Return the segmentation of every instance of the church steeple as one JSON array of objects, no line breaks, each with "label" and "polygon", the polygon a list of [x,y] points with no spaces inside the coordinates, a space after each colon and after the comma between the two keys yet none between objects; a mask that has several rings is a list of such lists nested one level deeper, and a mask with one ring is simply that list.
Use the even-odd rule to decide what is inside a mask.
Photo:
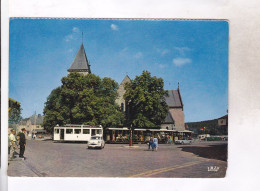
[{"label": "church steeple", "polygon": [[83,73],[85,75],[89,74],[90,72],[91,74],[90,66],[89,62],[87,58],[83,44],[84,43],[82,43],[75,57],[73,62],[68,70],[68,73],[73,72]]}]

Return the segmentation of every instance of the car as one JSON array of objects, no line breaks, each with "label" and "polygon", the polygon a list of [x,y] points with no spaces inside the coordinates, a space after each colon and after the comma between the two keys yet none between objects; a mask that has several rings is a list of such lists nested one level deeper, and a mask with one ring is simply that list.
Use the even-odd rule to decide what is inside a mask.
[{"label": "car", "polygon": [[89,149],[90,148],[99,148],[101,149],[105,147],[105,141],[104,141],[102,136],[91,136],[91,137],[87,145]]},{"label": "car", "polygon": [[192,142],[192,140],[175,140],[175,144],[191,144]]}]

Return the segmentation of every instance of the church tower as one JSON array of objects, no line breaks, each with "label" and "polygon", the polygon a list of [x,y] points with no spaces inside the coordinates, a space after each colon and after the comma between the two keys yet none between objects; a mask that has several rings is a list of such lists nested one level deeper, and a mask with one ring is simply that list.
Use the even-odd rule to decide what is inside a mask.
[{"label": "church tower", "polygon": [[130,83],[131,81],[128,75],[127,74],[121,83],[117,91],[118,95],[118,98],[114,101],[121,107],[121,111],[125,112],[126,110],[126,105],[125,101],[123,97],[126,91],[124,87],[124,86],[126,83]]},{"label": "church tower", "polygon": [[69,72],[67,73],[76,72],[81,73],[85,75],[89,74],[90,72],[91,74],[90,66],[89,62],[87,58],[83,44],[84,43],[82,43],[77,53],[73,62],[70,67],[67,71]]}]

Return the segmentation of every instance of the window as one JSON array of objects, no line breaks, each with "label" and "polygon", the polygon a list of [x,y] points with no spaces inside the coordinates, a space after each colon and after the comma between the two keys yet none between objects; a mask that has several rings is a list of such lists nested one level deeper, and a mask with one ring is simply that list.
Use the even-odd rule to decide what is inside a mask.
[{"label": "window", "polygon": [[83,134],[90,134],[90,130],[88,129],[83,129]]},{"label": "window", "polygon": [[66,129],[66,134],[73,134],[73,129]]},{"label": "window", "polygon": [[100,134],[100,130],[98,128],[96,131],[96,134]]},{"label": "window", "polygon": [[74,129],[74,134],[81,134],[81,129]]},{"label": "window", "polygon": [[59,134],[59,129],[55,129],[55,133],[58,134]]},{"label": "window", "polygon": [[121,103],[121,112],[124,112],[124,103]]},{"label": "window", "polygon": [[100,140],[101,138],[102,137],[98,137],[94,136],[95,137],[91,137],[91,140]]}]

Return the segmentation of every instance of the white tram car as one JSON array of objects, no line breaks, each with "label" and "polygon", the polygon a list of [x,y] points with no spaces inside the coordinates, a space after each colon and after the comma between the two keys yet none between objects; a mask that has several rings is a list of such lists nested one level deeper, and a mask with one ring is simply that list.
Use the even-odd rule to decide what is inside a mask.
[{"label": "white tram car", "polygon": [[68,124],[69,125],[62,126],[58,126],[58,125],[54,127],[54,131],[53,140],[56,141],[84,141],[88,142],[90,140],[91,136],[95,136],[94,135],[103,137],[103,129],[101,125],[99,126],[82,125],[78,125]]}]

